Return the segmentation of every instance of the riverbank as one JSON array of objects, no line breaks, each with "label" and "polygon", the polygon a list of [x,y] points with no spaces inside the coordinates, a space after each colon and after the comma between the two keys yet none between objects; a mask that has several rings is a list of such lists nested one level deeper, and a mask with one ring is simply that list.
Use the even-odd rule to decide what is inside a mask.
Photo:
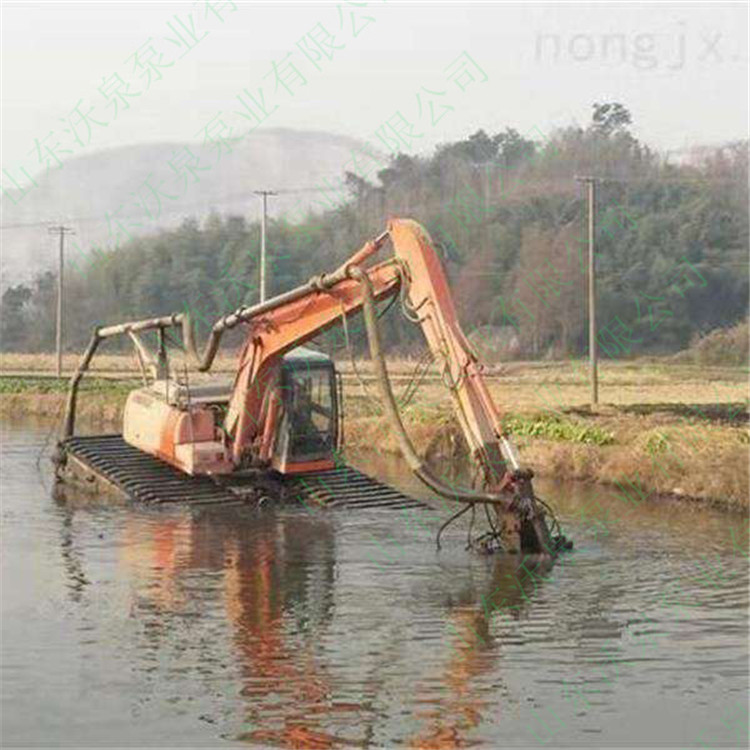
[{"label": "riverbank", "polygon": [[[748,423],[746,374],[739,368],[708,368],[653,362],[602,363],[600,406],[593,411],[587,406],[588,388],[576,363],[513,363],[496,369],[488,379],[489,387],[519,447],[523,461],[541,476],[613,484],[633,503],[671,495],[744,512],[748,511]],[[446,391],[435,373],[430,373],[403,408],[403,419],[417,449],[433,463],[461,458],[465,449]],[[397,446],[380,407],[367,362],[357,367],[361,380],[355,376],[349,363],[343,363],[346,444],[353,448],[373,448],[373,435],[378,435],[378,450],[397,452]],[[39,416],[60,418],[67,382],[38,374],[0,376],[0,415],[8,417]],[[123,379],[132,362],[112,360],[111,370],[84,381],[78,412],[80,421],[97,421],[109,430],[116,430],[127,393],[140,382],[134,377]],[[398,398],[405,394],[409,380],[408,362],[393,365],[394,389]]]},{"label": "riverbank", "polygon": [[[750,442],[748,427],[747,373],[740,368],[686,366],[667,361],[603,362],[600,371],[600,403],[594,410],[588,405],[589,391],[582,363],[511,363],[487,380],[489,388],[518,446],[524,463],[541,476],[612,485],[630,502],[675,497],[743,512],[749,510],[748,465]],[[418,451],[436,464],[443,458],[455,459],[465,455],[465,446],[444,387],[439,382],[424,385],[404,410],[404,421]],[[388,430],[386,421],[361,388],[350,388],[346,407],[357,416],[348,422],[347,444],[364,447],[372,445],[372,435],[383,435],[377,446],[382,450],[396,450],[396,442]]]}]

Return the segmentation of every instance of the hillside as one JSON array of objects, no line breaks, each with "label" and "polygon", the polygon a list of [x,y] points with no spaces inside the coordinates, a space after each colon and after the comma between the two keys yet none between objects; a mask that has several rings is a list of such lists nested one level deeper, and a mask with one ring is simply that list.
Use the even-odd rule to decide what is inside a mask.
[{"label": "hillside", "polygon": [[[135,237],[178,226],[186,217],[211,213],[258,215],[259,201],[251,194],[254,189],[288,189],[340,182],[346,163],[362,144],[349,137],[320,132],[271,129],[259,131],[239,144],[223,146],[219,155],[214,145],[165,143],[125,146],[70,159],[59,169],[33,176],[39,185],[16,203],[6,197],[1,203],[3,218],[3,258],[0,288],[28,280],[37,272],[56,264],[54,239],[47,236],[45,224],[64,222],[74,227],[77,234],[71,239],[71,252],[87,253],[93,246],[114,246]],[[315,194],[307,192],[276,196],[268,205],[271,216],[314,205]],[[185,185],[171,166],[184,171],[191,153],[195,158],[197,181]],[[164,194],[160,199],[148,186],[159,187]],[[341,198],[343,190],[330,193]],[[125,229],[118,232],[118,218]]]},{"label": "hillside", "polygon": [[[747,144],[735,144],[712,151],[696,163],[669,165],[629,132],[630,114],[621,104],[595,105],[590,125],[557,130],[545,143],[532,140],[509,128],[491,135],[479,130],[464,140],[444,144],[427,156],[394,155],[377,169],[339,174],[347,189],[345,201],[277,218],[269,224],[269,292],[277,294],[337,265],[385,227],[389,215],[413,217],[425,226],[443,258],[463,325],[472,338],[505,329],[504,337],[514,341],[512,355],[526,358],[563,357],[586,352],[586,202],[576,175],[597,175],[596,248],[599,347],[602,358],[621,359],[640,354],[666,354],[686,348],[694,336],[736,324],[748,315]],[[260,238],[256,207],[240,201],[236,207],[209,212],[208,202],[177,226],[124,242],[116,250],[95,253],[88,264],[71,262],[65,325],[67,346],[80,350],[94,325],[181,311],[190,312],[202,336],[219,314],[258,300],[258,250]],[[2,348],[7,351],[47,351],[54,343],[54,275],[42,273],[32,283],[14,285],[2,296]],[[383,320],[386,344],[409,355],[419,351],[420,334],[414,326],[405,326],[397,308]],[[297,161],[312,165],[316,141],[302,138],[293,150],[257,157],[257,163],[289,172]],[[334,139],[324,153],[341,158],[342,167],[351,155]],[[340,331],[321,340],[328,348],[342,345]],[[225,197],[242,182],[224,183]],[[354,320],[350,330],[356,340],[362,326]]]}]

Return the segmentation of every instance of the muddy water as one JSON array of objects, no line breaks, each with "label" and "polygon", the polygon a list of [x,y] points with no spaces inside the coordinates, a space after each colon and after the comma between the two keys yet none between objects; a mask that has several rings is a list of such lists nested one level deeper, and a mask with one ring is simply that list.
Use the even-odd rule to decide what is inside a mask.
[{"label": "muddy water", "polygon": [[[56,502],[49,493],[51,474],[46,459],[34,466],[49,428],[5,424],[2,443],[2,738],[3,745],[104,746],[207,746],[244,745],[293,747],[734,746],[747,743],[748,605],[745,519],[678,505],[630,505],[612,493],[539,482],[539,492],[555,505],[577,549],[549,572],[520,570],[518,558],[478,559],[463,550],[466,526],[451,529],[439,554],[432,539],[446,512],[424,512],[418,519],[393,512],[321,513],[242,509],[144,509],[78,501]],[[362,454],[356,463],[408,488],[412,482],[398,464]]]}]

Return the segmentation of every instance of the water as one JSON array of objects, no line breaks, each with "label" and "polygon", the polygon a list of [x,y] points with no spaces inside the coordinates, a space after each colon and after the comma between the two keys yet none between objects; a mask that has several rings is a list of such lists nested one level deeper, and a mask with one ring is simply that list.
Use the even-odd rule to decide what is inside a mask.
[{"label": "water", "polygon": [[[747,746],[748,592],[746,519],[679,504],[631,506],[611,492],[538,482],[538,490],[557,507],[577,550],[544,575],[520,570],[518,557],[476,558],[463,550],[466,527],[450,530],[441,553],[434,548],[434,533],[446,513],[351,512],[257,511],[249,509],[149,509],[52,499],[50,464],[35,465],[49,428],[4,424],[2,448],[2,745],[102,746],[461,747],[537,746],[634,747]],[[414,492],[421,492],[397,462],[359,454],[357,464]]]}]

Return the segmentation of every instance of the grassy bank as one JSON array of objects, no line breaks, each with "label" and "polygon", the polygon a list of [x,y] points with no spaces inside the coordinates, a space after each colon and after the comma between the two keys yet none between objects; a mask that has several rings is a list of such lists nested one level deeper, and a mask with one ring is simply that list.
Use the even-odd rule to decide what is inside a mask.
[{"label": "grassy bank", "polygon": [[[698,499],[733,509],[748,509],[748,425],[746,373],[741,368],[705,367],[653,361],[601,364],[600,407],[593,411],[588,407],[588,386],[578,365],[558,363],[515,363],[495,369],[487,380],[492,393],[518,443],[524,462],[544,476],[614,484],[633,497],[671,495]],[[418,450],[435,462],[461,457],[464,447],[446,391],[436,374],[431,372],[403,410],[405,424]],[[398,450],[380,408],[367,362],[358,366],[363,382],[354,375],[350,363],[341,362],[345,386],[347,444],[353,447],[372,447],[372,435],[379,434],[379,450]],[[0,415],[60,415],[67,383],[53,378],[28,374],[0,377]],[[106,370],[85,381],[79,404],[79,418],[103,422],[111,429],[116,429],[127,392],[139,382],[106,376],[133,372],[131,358],[111,357]],[[412,364],[401,361],[391,367],[397,397],[405,392]],[[15,360],[13,371],[23,370]]]},{"label": "grassy bank", "polygon": [[[0,375],[0,415],[7,418],[22,418],[28,416],[62,418],[68,386],[67,381],[49,377],[35,376],[8,376]],[[118,426],[121,420],[122,411],[127,395],[133,387],[138,387],[140,381],[113,379],[91,378],[82,380],[78,402],[77,416],[82,420],[97,421],[114,428]]]},{"label": "grassy bank", "polygon": [[[727,367],[696,367],[661,361],[603,362],[600,373],[600,405],[594,411],[588,406],[589,388],[580,363],[518,363],[503,367],[489,379],[490,390],[518,444],[524,462],[542,476],[612,484],[634,498],[669,495],[697,499],[728,508],[748,510],[748,399],[746,369]],[[434,461],[461,456],[466,451],[443,385],[429,382],[404,409],[404,421],[419,451]],[[368,446],[374,433],[384,436],[378,447],[395,451],[395,440],[388,435],[386,423],[373,399],[352,386],[347,403],[348,411],[358,416],[350,421],[347,443]],[[371,397],[375,395],[374,385],[368,387]]]}]

